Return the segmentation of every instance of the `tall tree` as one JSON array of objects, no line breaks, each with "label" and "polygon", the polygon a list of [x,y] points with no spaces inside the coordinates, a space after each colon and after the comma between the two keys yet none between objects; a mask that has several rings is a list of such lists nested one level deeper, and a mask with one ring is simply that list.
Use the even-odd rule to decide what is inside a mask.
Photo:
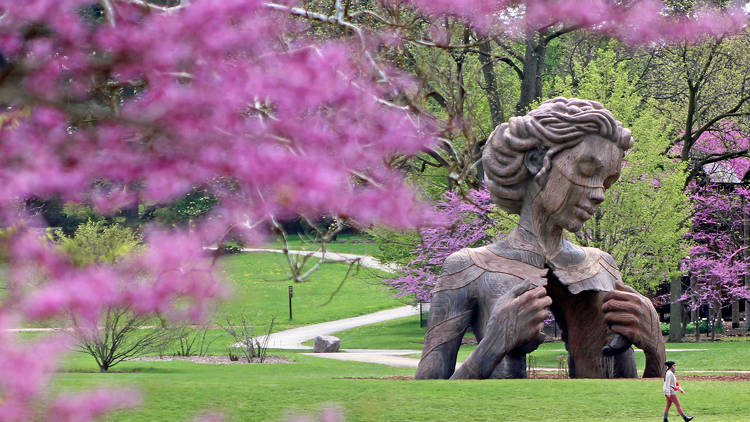
[{"label": "tall tree", "polygon": [[727,130],[727,122],[731,120],[741,127],[747,127],[750,122],[750,68],[750,32],[746,31],[736,35],[709,39],[697,44],[684,42],[670,45],[654,50],[650,59],[653,71],[649,73],[648,89],[662,113],[674,122],[680,122],[675,127],[677,133],[667,145],[683,162],[687,163],[685,185],[690,184],[706,165],[748,155],[748,146],[707,153],[697,148],[699,139],[708,133],[721,133]]},{"label": "tall tree", "polygon": [[[718,134],[725,134],[720,139],[730,139],[733,125],[727,125],[730,121],[746,128],[750,119],[750,57],[747,53],[750,34],[746,30],[738,34],[706,39],[701,42],[681,42],[663,46],[651,51],[647,60],[650,67],[643,85],[655,100],[654,106],[676,126],[671,140],[665,147],[664,153],[677,157],[686,164],[683,189],[687,189],[707,165],[713,165],[748,155],[748,146],[735,143],[726,144],[726,148],[713,150],[701,148],[701,139]],[[673,303],[684,294],[682,282],[675,281],[670,290]],[[673,328],[670,335],[675,339],[676,332],[683,332]]]}]

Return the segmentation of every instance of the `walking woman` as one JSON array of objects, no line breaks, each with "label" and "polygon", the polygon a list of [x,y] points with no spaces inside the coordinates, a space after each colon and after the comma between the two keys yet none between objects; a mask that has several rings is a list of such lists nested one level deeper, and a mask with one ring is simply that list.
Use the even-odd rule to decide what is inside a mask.
[{"label": "walking woman", "polygon": [[685,422],[690,421],[694,418],[685,415],[681,407],[680,402],[677,396],[677,390],[684,394],[685,392],[676,380],[674,373],[676,369],[676,364],[673,360],[665,362],[667,368],[663,389],[666,399],[666,405],[664,413],[664,422],[668,422],[668,415],[670,407],[674,403],[680,415]]}]

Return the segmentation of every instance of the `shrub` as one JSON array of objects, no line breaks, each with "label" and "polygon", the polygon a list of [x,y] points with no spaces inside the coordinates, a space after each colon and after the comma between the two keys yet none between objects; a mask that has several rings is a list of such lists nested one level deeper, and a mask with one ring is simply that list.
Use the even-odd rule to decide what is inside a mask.
[{"label": "shrub", "polygon": [[216,341],[216,337],[211,338],[207,338],[209,326],[207,323],[197,327],[186,325],[182,325],[172,328],[172,345],[174,348],[174,355],[186,357],[193,356],[205,356],[212,343]]},{"label": "shrub", "polygon": [[228,317],[225,320],[227,325],[221,327],[236,341],[233,345],[229,347],[229,357],[231,361],[238,351],[244,355],[248,363],[252,362],[255,357],[260,363],[264,362],[267,355],[268,342],[276,319],[272,318],[265,332],[262,336],[256,337],[255,326],[250,325],[246,317],[242,315],[240,325],[234,326]]},{"label": "shrub", "polygon": [[111,264],[134,252],[141,243],[141,237],[130,228],[114,224],[109,225],[104,221],[89,221],[77,227],[72,237],[67,236],[60,230],[55,232],[61,246],[64,251],[75,265],[82,266],[97,264]]},{"label": "shrub", "polygon": [[[72,333],[78,345],[79,350],[92,356],[103,373],[121,361],[163,348],[169,342],[169,333],[161,327],[142,329],[154,319],[149,315],[136,314],[124,307],[107,307],[97,324],[85,323],[72,316]],[[88,221],[77,228],[72,237],[65,235],[60,229],[55,233],[62,249],[74,264],[81,267],[96,265],[116,264],[121,259],[137,251],[141,241],[140,236],[130,228],[101,221]]]}]

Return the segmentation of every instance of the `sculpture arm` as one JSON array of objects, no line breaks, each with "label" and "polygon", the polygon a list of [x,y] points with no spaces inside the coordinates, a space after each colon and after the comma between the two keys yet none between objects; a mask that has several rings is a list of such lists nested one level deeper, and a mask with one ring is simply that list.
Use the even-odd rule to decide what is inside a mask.
[{"label": "sculpture arm", "polygon": [[476,303],[475,299],[472,295],[472,282],[478,278],[484,271],[475,265],[465,249],[450,255],[443,264],[443,272],[436,282],[430,306],[428,325],[422,355],[415,378],[420,379],[447,379],[452,375],[455,367],[457,353],[462,339],[474,316]]},{"label": "sculpture arm", "polygon": [[468,286],[455,290],[446,290],[435,293],[431,301],[428,322],[428,329],[425,335],[425,340],[421,359],[415,377],[417,379],[446,379],[452,376],[455,367],[458,350],[465,331],[469,327],[473,314],[473,304],[469,297]]},{"label": "sculpture arm", "polygon": [[626,337],[635,345],[644,351],[646,362],[643,374],[643,378],[662,377],[664,373],[665,349],[657,312],[650,300],[630,287],[618,282],[615,290],[605,293],[602,309],[605,316],[605,320],[612,330]]},{"label": "sculpture arm", "polygon": [[451,379],[485,379],[491,376],[495,368],[505,356],[509,352],[521,346],[533,345],[534,348],[543,341],[544,336],[541,332],[544,321],[549,314],[547,308],[551,303],[551,299],[547,295],[544,287],[539,287],[529,290],[532,286],[529,281],[525,280],[510,291],[507,295],[496,302],[488,321],[485,335],[476,348],[469,356],[460,368],[456,370]]}]

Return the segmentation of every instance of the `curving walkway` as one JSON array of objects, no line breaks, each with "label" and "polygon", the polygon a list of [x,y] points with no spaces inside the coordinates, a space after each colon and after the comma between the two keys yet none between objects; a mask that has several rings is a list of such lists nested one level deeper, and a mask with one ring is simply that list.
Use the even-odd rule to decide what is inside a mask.
[{"label": "curving walkway", "polygon": [[418,315],[419,309],[414,306],[404,306],[396,308],[377,312],[360,316],[316,324],[299,327],[270,334],[268,345],[269,348],[282,349],[312,349],[312,347],[302,345],[303,342],[314,339],[315,337],[323,335],[330,335],[339,331],[343,331],[362,326],[410,316]]}]

